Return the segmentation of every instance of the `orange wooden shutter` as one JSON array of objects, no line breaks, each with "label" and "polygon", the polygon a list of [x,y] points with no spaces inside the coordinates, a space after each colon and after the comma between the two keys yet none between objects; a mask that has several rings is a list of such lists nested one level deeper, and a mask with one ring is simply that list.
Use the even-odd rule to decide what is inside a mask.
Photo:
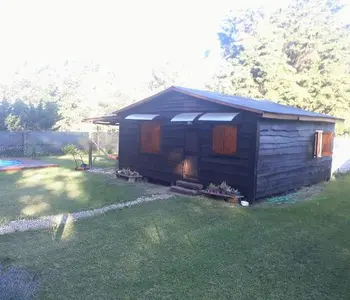
[{"label": "orange wooden shutter", "polygon": [[152,124],[154,125],[152,129],[152,152],[154,153],[158,153],[160,150],[160,124]]},{"label": "orange wooden shutter", "polygon": [[148,123],[142,123],[141,126],[141,152],[148,152],[149,150],[149,128]]},{"label": "orange wooden shutter", "polygon": [[316,131],[315,135],[314,152],[314,157],[319,158],[323,157],[322,156],[322,138],[323,132],[321,131]]},{"label": "orange wooden shutter", "polygon": [[218,154],[222,154],[231,155],[235,153],[236,153],[237,147],[237,127],[224,125],[219,125],[214,127],[213,132],[213,152]]},{"label": "orange wooden shutter", "polygon": [[146,122],[141,124],[140,136],[140,140],[141,146],[140,148],[142,153],[158,153],[160,149],[160,125],[159,123],[151,122]]},{"label": "orange wooden shutter", "polygon": [[215,126],[213,129],[213,152],[219,154],[223,154],[224,152],[224,142],[223,144],[225,134],[225,130],[224,126],[222,126],[218,125],[220,126]]},{"label": "orange wooden shutter", "polygon": [[333,142],[333,133],[331,132],[324,132],[322,138],[322,156],[328,157],[332,156]]},{"label": "orange wooden shutter", "polygon": [[228,154],[228,155],[236,153],[237,143],[237,128],[232,126],[226,126],[225,128],[224,147],[224,154]]}]

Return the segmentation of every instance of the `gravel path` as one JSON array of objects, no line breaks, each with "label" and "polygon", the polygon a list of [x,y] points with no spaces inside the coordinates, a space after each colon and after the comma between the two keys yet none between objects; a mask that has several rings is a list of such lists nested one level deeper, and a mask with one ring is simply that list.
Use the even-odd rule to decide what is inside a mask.
[{"label": "gravel path", "polygon": [[147,197],[140,197],[133,201],[105,206],[104,207],[95,209],[66,214],[52,215],[42,217],[35,219],[25,220],[27,219],[11,221],[6,225],[0,227],[0,235],[8,234],[16,232],[21,232],[40,229],[47,229],[56,227],[65,224],[69,222],[75,222],[80,219],[83,219],[99,215],[105,214],[106,212],[121,209],[125,207],[129,207],[137,205],[142,203],[154,201],[159,200],[165,200],[175,196],[171,194],[158,194]]}]

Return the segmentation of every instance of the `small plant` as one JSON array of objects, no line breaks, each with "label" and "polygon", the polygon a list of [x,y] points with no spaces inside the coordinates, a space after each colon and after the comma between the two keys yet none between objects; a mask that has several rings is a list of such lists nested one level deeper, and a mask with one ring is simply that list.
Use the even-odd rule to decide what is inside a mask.
[{"label": "small plant", "polygon": [[[67,155],[72,155],[76,165],[76,170],[86,170],[87,168],[87,164],[85,164],[83,160],[81,151],[74,145],[72,144],[68,144],[62,148],[62,152]],[[80,157],[81,164],[79,165],[76,156]]]},{"label": "small plant", "polygon": [[133,171],[128,168],[124,168],[120,170],[118,170],[118,174],[127,176],[132,177],[140,176],[140,175],[137,171]]},{"label": "small plant", "polygon": [[27,144],[25,148],[24,146],[24,155],[26,156],[30,156],[34,159],[39,156],[47,156],[48,154],[45,150],[41,145],[29,144]]},{"label": "small plant", "polygon": [[235,189],[230,186],[224,181],[220,185],[216,185],[212,183],[210,183],[208,187],[204,190],[210,193],[218,194],[222,195],[226,195],[231,196],[238,195],[240,194],[238,190]]}]

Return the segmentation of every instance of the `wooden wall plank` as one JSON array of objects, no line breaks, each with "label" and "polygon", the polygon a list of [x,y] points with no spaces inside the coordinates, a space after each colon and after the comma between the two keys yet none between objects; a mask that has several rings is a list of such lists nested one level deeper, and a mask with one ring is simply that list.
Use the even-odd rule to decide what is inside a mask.
[{"label": "wooden wall plank", "polygon": [[320,130],[334,132],[334,124],[319,122],[307,122],[263,119],[259,121],[260,133],[260,142],[258,154],[257,173],[257,198],[265,197],[285,192],[289,190],[316,183],[330,178],[332,160],[330,157],[326,158],[313,158],[314,136],[316,130]]}]

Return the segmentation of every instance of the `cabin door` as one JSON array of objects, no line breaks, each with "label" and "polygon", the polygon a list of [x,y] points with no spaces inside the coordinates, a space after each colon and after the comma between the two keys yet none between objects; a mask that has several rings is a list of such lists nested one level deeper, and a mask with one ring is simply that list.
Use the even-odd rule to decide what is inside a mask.
[{"label": "cabin door", "polygon": [[187,128],[186,127],[185,132],[184,159],[183,174],[184,179],[189,180],[197,181],[198,179],[198,164],[199,144],[199,140],[197,132],[194,128]]}]

